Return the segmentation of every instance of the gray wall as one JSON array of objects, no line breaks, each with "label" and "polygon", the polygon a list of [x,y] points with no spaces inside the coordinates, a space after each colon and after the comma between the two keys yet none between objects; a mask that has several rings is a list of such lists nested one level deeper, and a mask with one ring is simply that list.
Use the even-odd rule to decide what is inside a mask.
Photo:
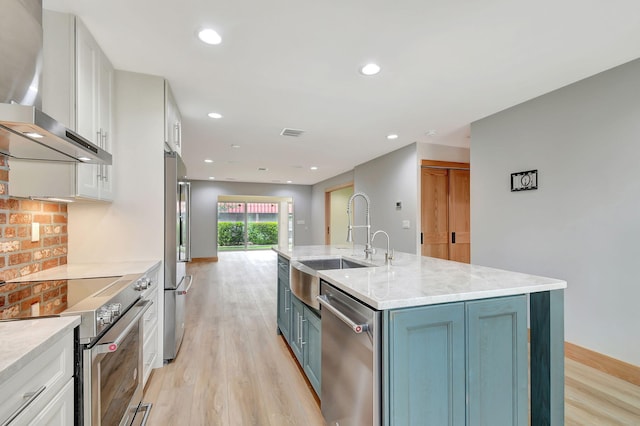
[{"label": "gray wall", "polygon": [[[414,143],[358,166],[354,170],[354,192],[365,192],[371,200],[371,216],[372,232],[381,229],[389,234],[391,247],[399,251],[416,254],[418,226],[418,188],[419,170],[417,154],[417,147]],[[386,241],[383,235],[374,240],[374,247],[386,247]],[[362,244],[365,238],[359,233],[354,235],[355,242]],[[356,214],[355,223],[364,223],[363,215]],[[405,220],[409,220],[409,228],[404,230],[401,223]],[[396,209],[396,201],[402,201],[402,209]]]},{"label": "gray wall", "polygon": [[[223,195],[267,196],[280,197],[289,197],[293,199],[294,211],[294,245],[307,245],[311,243],[311,186],[305,185],[293,185],[271,184],[227,182],[192,181],[192,214],[191,218],[192,232],[192,257],[196,258],[203,257],[217,257],[217,208],[218,196]],[[304,224],[298,224],[301,220]]]},{"label": "gray wall", "polygon": [[[342,174],[314,185],[312,192],[312,244],[324,244],[324,206],[326,189],[350,182],[354,182],[354,191],[364,192],[370,197],[372,205],[371,213],[372,231],[381,229],[390,234],[391,246],[396,250],[411,253],[417,253],[420,231],[420,177],[419,173],[420,161],[424,159],[461,162],[469,162],[469,149],[425,143],[414,143],[355,167],[353,171]],[[373,242],[376,247],[386,247],[386,241],[382,235]],[[364,242],[363,234],[357,233],[354,241],[359,244]],[[409,220],[409,229],[401,227],[404,220]],[[396,201],[402,201],[402,207],[399,211],[395,206]],[[363,217],[357,216],[356,220],[359,224]],[[357,198],[356,203],[362,203]]]},{"label": "gray wall", "polygon": [[[637,174],[640,155],[640,59],[522,104],[472,124],[471,157],[471,176],[472,262],[514,270],[566,279],[569,285],[565,297],[566,340],[635,365],[640,365],[640,345],[637,338],[640,321],[640,287],[635,263],[640,252],[636,240],[640,234],[640,179]],[[510,173],[538,168],[539,190],[510,193]]]}]

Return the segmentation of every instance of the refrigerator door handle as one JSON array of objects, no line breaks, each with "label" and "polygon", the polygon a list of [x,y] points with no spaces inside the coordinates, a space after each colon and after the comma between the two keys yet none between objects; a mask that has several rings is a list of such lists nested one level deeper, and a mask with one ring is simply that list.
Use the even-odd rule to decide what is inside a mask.
[{"label": "refrigerator door handle", "polygon": [[191,255],[191,183],[187,182],[185,187],[186,195],[186,212],[187,216],[186,225],[187,226],[186,233],[186,239],[185,243],[186,247],[186,261],[189,262],[192,260]]},{"label": "refrigerator door handle", "polygon": [[187,275],[189,276],[184,276],[181,280],[179,286],[178,284],[178,288],[180,288],[180,284],[187,278],[189,279],[189,283],[185,290],[175,290],[176,295],[186,295],[189,291],[192,285],[193,281],[193,276],[191,275]]}]

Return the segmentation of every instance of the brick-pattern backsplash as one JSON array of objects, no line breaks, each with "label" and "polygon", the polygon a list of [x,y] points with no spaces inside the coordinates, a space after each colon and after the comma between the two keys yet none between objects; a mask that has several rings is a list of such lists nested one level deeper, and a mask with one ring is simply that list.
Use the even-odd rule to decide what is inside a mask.
[{"label": "brick-pattern backsplash", "polygon": [[[0,280],[8,280],[57,266],[66,264],[67,260],[68,239],[67,228],[67,204],[24,199],[10,198],[8,195],[10,167],[7,157],[0,155]],[[55,310],[66,304],[66,281],[55,282],[0,285],[0,317],[15,317],[19,312],[28,310],[33,303],[39,302],[41,314],[59,313],[63,309]],[[32,242],[32,225],[35,221],[39,224],[40,241]]]}]

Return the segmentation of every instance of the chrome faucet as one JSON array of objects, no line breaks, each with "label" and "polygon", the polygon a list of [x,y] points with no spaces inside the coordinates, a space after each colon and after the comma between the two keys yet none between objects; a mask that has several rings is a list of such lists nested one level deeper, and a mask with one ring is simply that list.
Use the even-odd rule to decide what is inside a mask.
[{"label": "chrome faucet", "polygon": [[[347,242],[353,242],[353,237],[352,232],[353,228],[366,228],[367,241],[366,242],[364,251],[365,253],[365,259],[369,259],[372,255],[373,252],[371,244],[371,238],[370,211],[370,199],[365,193],[359,192],[353,194],[349,199],[347,208],[348,222]],[[352,211],[351,207],[354,200],[358,196],[363,198],[366,203],[366,224],[357,226],[353,225]]]},{"label": "chrome faucet", "polygon": [[372,241],[375,239],[376,235],[380,233],[385,235],[387,239],[387,246],[385,256],[385,264],[390,264],[390,262],[393,258],[393,251],[390,247],[390,239],[388,233],[382,230],[379,230],[374,232],[371,239]]}]

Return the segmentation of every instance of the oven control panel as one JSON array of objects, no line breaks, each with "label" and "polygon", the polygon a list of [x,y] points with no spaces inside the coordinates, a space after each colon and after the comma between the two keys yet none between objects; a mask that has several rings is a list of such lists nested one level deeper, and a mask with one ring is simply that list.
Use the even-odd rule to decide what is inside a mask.
[{"label": "oven control panel", "polygon": [[100,308],[97,312],[96,316],[99,326],[103,326],[108,325],[113,323],[121,313],[122,305],[121,303],[110,303]]},{"label": "oven control panel", "polygon": [[138,291],[143,291],[152,286],[151,280],[147,277],[143,277],[135,281],[134,285],[134,289]]}]

